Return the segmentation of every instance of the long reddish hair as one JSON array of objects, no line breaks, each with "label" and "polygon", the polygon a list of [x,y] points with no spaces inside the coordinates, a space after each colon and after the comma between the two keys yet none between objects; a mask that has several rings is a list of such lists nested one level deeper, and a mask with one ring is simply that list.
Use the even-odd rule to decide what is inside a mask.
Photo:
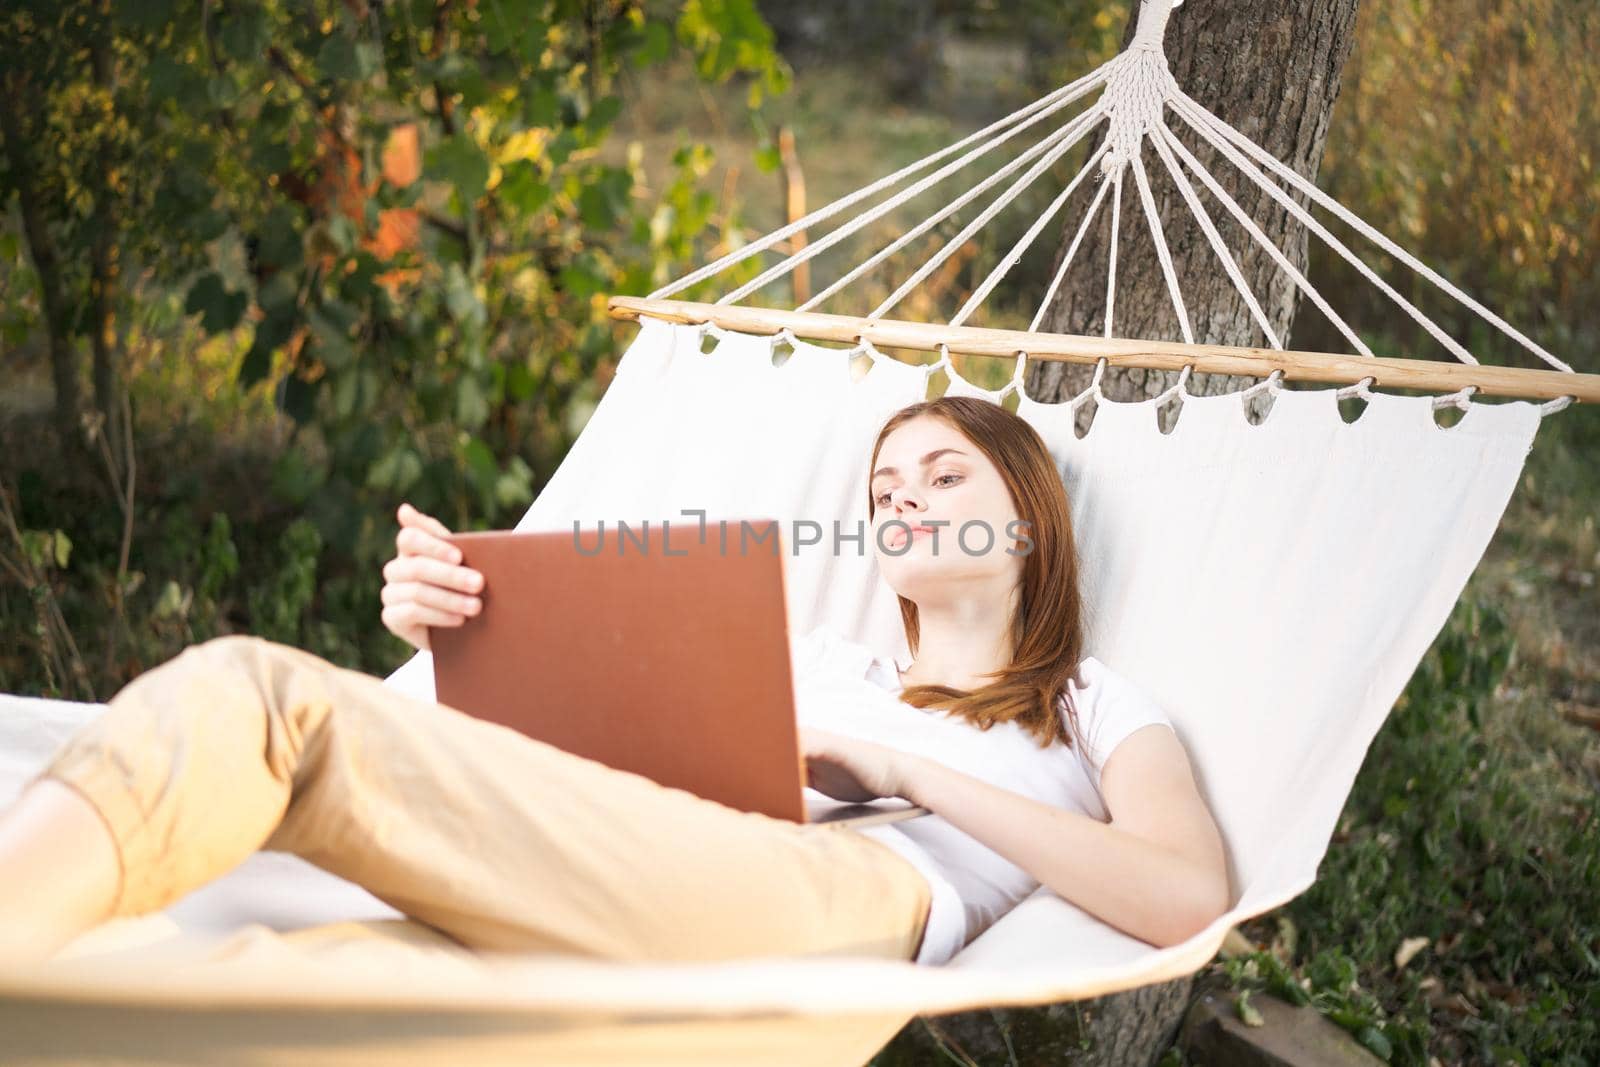
[{"label": "long reddish hair", "polygon": [[[1056,710],[1057,697],[1066,696],[1067,681],[1083,684],[1077,675],[1084,647],[1078,556],[1064,484],[1043,440],[1028,422],[994,402],[972,397],[946,396],[906,406],[891,416],[877,435],[868,469],[875,469],[880,448],[890,433],[909,420],[925,416],[941,419],[968,438],[997,467],[1032,545],[1024,556],[1018,601],[1007,629],[1013,657],[993,681],[971,692],[942,685],[918,685],[905,688],[899,699],[918,708],[943,708],[985,730],[997,723],[1016,722],[1045,747],[1056,741],[1070,746],[1077,728],[1076,710],[1066,698],[1071,731]],[[912,599],[898,598],[910,650],[916,654],[920,632],[918,609]],[[875,503],[868,483],[868,516],[875,514]]]}]

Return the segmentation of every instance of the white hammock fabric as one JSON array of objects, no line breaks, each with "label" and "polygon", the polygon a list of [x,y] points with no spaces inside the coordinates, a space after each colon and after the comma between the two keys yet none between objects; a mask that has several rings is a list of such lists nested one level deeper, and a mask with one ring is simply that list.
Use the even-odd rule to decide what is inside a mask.
[{"label": "white hammock fabric", "polygon": [[[1158,432],[1155,400],[1119,404],[1100,395],[1089,434],[1075,436],[1072,404],[1041,404],[1022,394],[1017,412],[1040,431],[1063,474],[1082,555],[1090,651],[1161,701],[1189,749],[1227,842],[1237,902],[1229,914],[1185,944],[1161,951],[1116,932],[1042,888],[941,968],[872,960],[761,959],[711,965],[632,966],[542,957],[485,957],[391,944],[309,957],[263,929],[396,916],[358,889],[288,857],[263,854],[164,913],[93,932],[49,973],[0,974],[0,1029],[25,1063],[28,1050],[85,1044],[99,1013],[115,1006],[120,1032],[194,1054],[218,1048],[205,1006],[234,1002],[242,1020],[275,1020],[226,1030],[229,1052],[292,1049],[299,1062],[352,1062],[377,1050],[408,1063],[395,1035],[418,1032],[442,1041],[407,1044],[411,1054],[475,1062],[860,1064],[914,1014],[1084,998],[1192,972],[1214,955],[1228,926],[1284,903],[1310,884],[1369,743],[1446,618],[1496,528],[1542,419],[1537,403],[1471,403],[1456,426],[1440,428],[1431,399],[1373,393],[1357,422],[1342,422],[1334,390],[1278,390],[1265,422],[1250,426],[1238,394],[1187,398],[1171,435]],[[574,521],[695,523],[687,508],[724,518],[778,517],[785,534],[791,629],[798,634],[821,622],[886,651],[906,649],[893,592],[878,577],[869,546],[833,551],[833,521],[847,534],[864,522],[868,448],[889,413],[924,397],[929,370],[866,351],[872,370],[853,381],[850,353],[797,341],[787,362],[773,366],[773,339],[645,320],[582,436],[517,528],[570,530]],[[0,805],[97,706],[5,698],[0,701]],[[150,964],[161,947],[231,933],[237,957],[169,969]],[[431,657],[421,653],[387,679],[397,690],[432,699]],[[951,373],[949,392],[999,399]],[[322,1022],[331,1006],[346,1013],[343,1031]],[[805,547],[809,522],[820,524],[822,543]]]}]

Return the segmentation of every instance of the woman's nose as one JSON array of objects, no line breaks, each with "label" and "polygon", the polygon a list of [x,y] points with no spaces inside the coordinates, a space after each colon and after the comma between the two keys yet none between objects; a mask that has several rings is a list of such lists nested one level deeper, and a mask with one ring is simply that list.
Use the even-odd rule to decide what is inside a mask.
[{"label": "woman's nose", "polygon": [[922,506],[919,500],[909,490],[903,489],[898,491],[891,497],[897,511],[901,513],[909,511],[920,511]]}]

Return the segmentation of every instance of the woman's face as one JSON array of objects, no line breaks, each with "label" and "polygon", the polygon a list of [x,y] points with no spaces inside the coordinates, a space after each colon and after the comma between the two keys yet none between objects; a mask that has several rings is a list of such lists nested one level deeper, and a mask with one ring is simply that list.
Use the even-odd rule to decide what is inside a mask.
[{"label": "woman's face", "polygon": [[874,551],[882,574],[897,593],[916,602],[966,587],[974,594],[1003,596],[1020,579],[1027,542],[1019,540],[1025,532],[1010,494],[997,468],[966,436],[942,419],[922,415],[897,427],[881,444],[870,481],[874,504],[872,527]]}]

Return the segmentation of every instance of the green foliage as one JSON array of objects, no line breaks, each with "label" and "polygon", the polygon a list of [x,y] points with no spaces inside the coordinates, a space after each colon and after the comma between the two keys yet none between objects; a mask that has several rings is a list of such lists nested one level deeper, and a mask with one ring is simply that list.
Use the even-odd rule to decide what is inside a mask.
[{"label": "green foliage", "polygon": [[[1578,369],[1594,372],[1600,328],[1600,214],[1592,209],[1600,195],[1600,129],[1590,118],[1600,100],[1600,67],[1592,61],[1600,42],[1600,6],[1563,0],[1514,0],[1488,5],[1471,0],[1406,0],[1402,3],[1361,5],[1358,35],[1332,121],[1319,185],[1365,218]],[[1398,348],[1377,353],[1445,358],[1436,344],[1371,286],[1361,283],[1353,267],[1313,241],[1310,275],[1324,292],[1348,294],[1334,304],[1357,327],[1397,334]],[[1543,365],[1464,308],[1406,272],[1385,255],[1373,261],[1403,292],[1480,358]],[[1297,323],[1296,347],[1342,346],[1320,316],[1305,316],[1304,330]]]},{"label": "green foliage", "polygon": [[48,530],[22,530],[22,550],[29,563],[40,570],[60,569],[65,571],[71,556],[72,542],[64,532],[58,529]]},{"label": "green foliage", "polygon": [[[1311,1002],[1386,1060],[1423,1065],[1434,1055],[1450,1061],[1582,1064],[1600,1054],[1600,910],[1592,890],[1600,873],[1600,798],[1562,795],[1519,768],[1515,751],[1490,743],[1487,720],[1502,680],[1515,661],[1516,643],[1505,614],[1490,602],[1465,596],[1418,669],[1369,753],[1314,886],[1284,910],[1299,935],[1297,945],[1228,962],[1227,972],[1240,986],[1266,989],[1295,1003]],[[1415,959],[1397,967],[1396,950],[1411,937],[1428,939]]]},{"label": "green foliage", "polygon": [[317,588],[317,566],[324,542],[315,525],[308,520],[298,519],[288,526],[281,543],[281,556],[271,573],[272,581],[251,588],[248,593],[252,632],[257,636],[287,644],[302,646],[305,619],[312,606]]},{"label": "green foliage", "polygon": [[[294,427],[287,445],[264,457],[263,484],[306,522],[284,529],[279,558],[260,561],[240,611],[252,631],[359,662],[366,643],[337,634],[376,626],[379,564],[393,552],[393,531],[376,522],[404,498],[459,529],[506,525],[525,509],[580,430],[616,360],[616,340],[602,296],[653,288],[724,239],[733,221],[703,188],[711,156],[701,145],[680,145],[668,181],[646,189],[638,153],[610,161],[600,151],[622,109],[623,77],[680,53],[710,81],[748,80],[752,107],[787,84],[787,71],[750,0],[671,3],[499,0],[487,5],[417,0],[357,8],[326,2],[168,0],[153,5],[21,2],[4,14],[0,61],[7,71],[9,137],[0,158],[0,200],[36,206],[56,247],[64,309],[49,323],[27,312],[49,299],[14,233],[0,251],[17,269],[0,280],[8,336],[46,329],[71,343],[88,332],[89,261],[96,239],[112,240],[124,285],[107,280],[117,316],[178,338],[230,337],[239,346],[238,387],[267,389]],[[220,570],[165,575],[148,590],[156,632],[183,641],[213,630],[230,535],[225,514],[206,548]],[[321,569],[322,593],[359,613],[326,630],[316,590]]]}]

